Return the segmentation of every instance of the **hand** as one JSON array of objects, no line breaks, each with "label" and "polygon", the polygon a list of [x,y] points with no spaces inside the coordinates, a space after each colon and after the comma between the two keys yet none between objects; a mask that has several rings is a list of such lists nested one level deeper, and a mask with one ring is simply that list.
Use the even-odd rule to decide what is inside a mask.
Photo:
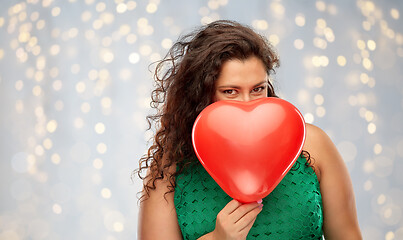
[{"label": "hand", "polygon": [[218,214],[217,217],[215,230],[212,233],[213,239],[220,240],[244,240],[247,236],[256,219],[257,215],[262,211],[263,204],[255,202],[253,203],[243,204],[235,200],[231,200]]}]

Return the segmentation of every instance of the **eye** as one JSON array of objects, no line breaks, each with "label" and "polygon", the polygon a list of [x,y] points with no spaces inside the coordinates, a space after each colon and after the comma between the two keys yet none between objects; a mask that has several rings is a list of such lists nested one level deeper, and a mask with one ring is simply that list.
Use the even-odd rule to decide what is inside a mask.
[{"label": "eye", "polygon": [[224,90],[223,93],[225,94],[232,95],[236,94],[236,91],[232,89],[227,89],[229,90]]},{"label": "eye", "polygon": [[266,86],[261,86],[256,88],[255,88],[251,91],[254,93],[259,93],[263,91],[264,89],[265,91]]}]

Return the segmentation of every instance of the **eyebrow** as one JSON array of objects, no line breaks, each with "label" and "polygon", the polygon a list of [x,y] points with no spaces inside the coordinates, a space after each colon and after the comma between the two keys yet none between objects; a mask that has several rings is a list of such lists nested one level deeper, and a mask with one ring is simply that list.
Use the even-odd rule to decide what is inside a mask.
[{"label": "eyebrow", "polygon": [[[241,87],[234,85],[222,85],[224,86],[220,86],[216,87],[219,89],[224,88],[233,88],[238,89]],[[265,83],[267,83],[267,81],[263,81],[259,83],[254,85],[253,87],[256,87]]]}]

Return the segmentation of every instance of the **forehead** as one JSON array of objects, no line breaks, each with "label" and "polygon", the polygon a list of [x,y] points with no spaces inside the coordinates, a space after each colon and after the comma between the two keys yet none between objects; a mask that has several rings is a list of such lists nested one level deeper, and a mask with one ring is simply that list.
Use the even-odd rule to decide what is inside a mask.
[{"label": "forehead", "polygon": [[219,76],[216,83],[217,85],[234,84],[255,83],[267,80],[268,76],[267,75],[266,69],[263,63],[259,58],[253,56],[244,60],[234,59],[229,60],[225,62],[222,66]]}]

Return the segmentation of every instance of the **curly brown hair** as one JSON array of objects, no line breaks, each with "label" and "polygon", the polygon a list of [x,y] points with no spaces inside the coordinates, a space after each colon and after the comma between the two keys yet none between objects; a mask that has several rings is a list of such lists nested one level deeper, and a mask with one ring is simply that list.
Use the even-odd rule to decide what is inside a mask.
[{"label": "curly brown hair", "polygon": [[[151,95],[151,107],[157,110],[156,114],[147,117],[150,129],[153,122],[157,130],[152,144],[147,153],[140,159],[139,168],[135,171],[143,181],[144,188],[140,200],[144,197],[149,195],[149,191],[156,188],[155,182],[160,179],[169,179],[170,185],[167,193],[175,191],[175,177],[181,173],[191,163],[197,160],[192,146],[191,135],[193,124],[199,113],[207,106],[212,103],[215,89],[215,83],[220,73],[221,67],[226,61],[235,59],[245,60],[252,56],[259,58],[265,66],[267,74],[270,75],[279,64],[278,56],[269,42],[262,36],[253,31],[250,27],[229,20],[219,20],[211,23],[183,36],[173,45],[164,59],[158,62],[154,74],[156,86]],[[277,97],[274,91],[273,85],[268,82],[268,97]],[[168,169],[175,163],[177,168],[176,173],[169,173]],[[148,169],[148,173],[142,177],[142,171]]]}]

